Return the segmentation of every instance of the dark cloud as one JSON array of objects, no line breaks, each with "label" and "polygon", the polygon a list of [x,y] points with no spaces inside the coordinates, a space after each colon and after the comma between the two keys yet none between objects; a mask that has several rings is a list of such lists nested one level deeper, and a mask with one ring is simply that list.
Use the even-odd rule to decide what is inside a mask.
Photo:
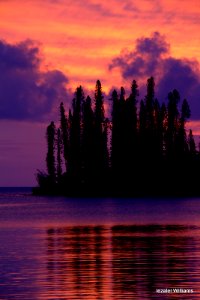
[{"label": "dark cloud", "polygon": [[57,70],[48,71],[44,72],[40,70],[41,65],[41,61],[39,49],[33,42],[28,40],[15,45],[8,44],[4,41],[0,41],[0,119],[29,120],[43,120],[52,114],[55,105],[62,101],[66,101],[67,97],[67,93],[66,84],[68,81],[67,77],[61,72]]},{"label": "dark cloud", "polygon": [[[156,95],[161,101],[166,100],[169,92],[170,91],[176,88],[180,92],[182,99],[187,98],[190,104],[193,118],[200,118],[200,66],[198,62],[183,58],[179,59],[170,56],[170,46],[166,41],[165,37],[158,32],[154,32],[151,37],[144,37],[137,40],[135,48],[133,51],[123,51],[119,57],[114,58],[109,68],[112,69],[118,67],[121,71],[122,77],[129,80],[135,79],[143,83],[149,76],[154,76],[156,83]],[[144,90],[144,85],[142,85],[140,90]]]},{"label": "dark cloud", "polygon": [[157,73],[160,63],[163,59],[164,55],[168,54],[169,50],[169,44],[167,44],[163,36],[156,32],[149,38],[141,38],[136,41],[135,51],[125,51],[118,57],[113,59],[111,66],[110,64],[110,69],[116,67],[120,67],[124,78],[128,78],[134,76],[147,76],[147,74]]}]

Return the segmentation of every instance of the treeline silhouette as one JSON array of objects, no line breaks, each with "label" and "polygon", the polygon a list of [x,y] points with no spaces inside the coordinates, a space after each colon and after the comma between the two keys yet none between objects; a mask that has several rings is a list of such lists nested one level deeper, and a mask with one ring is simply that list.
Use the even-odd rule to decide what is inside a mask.
[{"label": "treeline silhouette", "polygon": [[199,194],[199,178],[198,174],[200,169],[200,155],[196,148],[192,130],[186,131],[186,123],[190,116],[190,109],[186,98],[181,103],[179,93],[176,89],[168,93],[168,102],[160,104],[155,97],[155,85],[154,78],[150,77],[147,81],[146,96],[138,103],[139,94],[137,82],[133,79],[130,94],[127,98],[123,86],[119,95],[115,89],[110,98],[112,104],[111,115],[109,119],[105,117],[105,109],[104,98],[100,80],[96,82],[94,102],[89,96],[85,97],[82,86],[77,87],[72,103],[72,107],[66,114],[63,102],[60,106],[60,123],[58,129],[52,121],[46,130],[47,146],[47,154],[46,158],[47,174],[38,170],[37,179],[39,187],[34,189],[35,193],[68,195],[74,196],[183,196]]}]

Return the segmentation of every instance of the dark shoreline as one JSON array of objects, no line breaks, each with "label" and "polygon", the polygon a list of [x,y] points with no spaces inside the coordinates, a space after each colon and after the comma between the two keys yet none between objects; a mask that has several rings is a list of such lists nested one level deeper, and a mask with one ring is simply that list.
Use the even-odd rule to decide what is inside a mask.
[{"label": "dark shoreline", "polygon": [[65,192],[58,188],[52,189],[45,190],[47,189],[42,189],[39,187],[33,187],[32,190],[32,194],[35,196],[52,196],[54,197],[59,196],[75,198],[111,198],[117,198],[121,199],[126,198],[130,198],[134,199],[139,198],[157,198],[155,199],[163,198],[161,199],[170,198],[176,198],[174,199],[183,198],[193,198],[200,197],[200,193],[189,190],[183,191],[177,191],[168,190],[168,192],[157,191],[155,192],[151,191],[135,192],[113,191],[109,190],[104,191],[100,191],[98,192],[94,190],[93,191],[83,190],[84,189],[75,191],[77,192],[71,191]]}]

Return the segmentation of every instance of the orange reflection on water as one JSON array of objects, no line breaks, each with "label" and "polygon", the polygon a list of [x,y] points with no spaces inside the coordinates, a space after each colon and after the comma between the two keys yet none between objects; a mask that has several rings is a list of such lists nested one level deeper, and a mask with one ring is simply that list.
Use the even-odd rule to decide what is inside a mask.
[{"label": "orange reflection on water", "polygon": [[[40,295],[40,299],[80,299],[95,300],[99,299],[106,300],[137,299],[161,299],[159,294],[154,291],[159,288],[191,288],[196,292],[192,295],[184,295],[184,299],[199,299],[200,294],[198,290],[200,283],[200,237],[199,239],[200,228],[196,226],[174,225],[148,225],[138,226],[135,225],[131,226],[80,226],[57,228],[49,228],[46,233],[46,252],[45,256],[46,264],[46,279],[41,280],[46,287]],[[181,299],[179,294],[175,294],[165,295],[168,299]]]},{"label": "orange reflection on water", "polygon": [[[50,229],[47,232],[47,260],[48,282],[51,282],[51,291],[59,292],[59,297],[61,296],[72,299],[112,299],[111,277],[112,278],[110,262],[112,261],[112,254],[110,250],[111,238],[109,230],[105,232],[104,228],[99,226],[100,227],[76,227],[57,229],[56,230]],[[58,295],[55,294],[56,298]]]}]

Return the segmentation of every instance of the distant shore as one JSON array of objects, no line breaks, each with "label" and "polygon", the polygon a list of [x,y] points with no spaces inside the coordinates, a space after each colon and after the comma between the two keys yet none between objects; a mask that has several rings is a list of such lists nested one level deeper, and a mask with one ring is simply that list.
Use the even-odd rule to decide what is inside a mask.
[{"label": "distant shore", "polygon": [[33,187],[32,190],[32,194],[36,196],[59,196],[77,198],[77,197],[82,198],[97,198],[101,197],[106,198],[110,197],[117,198],[144,198],[148,197],[152,198],[181,198],[196,197],[200,197],[200,191],[198,191],[198,189],[192,191],[187,189],[183,191],[184,190],[175,190],[169,189],[164,191],[162,190],[153,190],[149,191],[144,189],[139,191],[139,190],[135,191],[113,190],[110,189],[98,191],[96,190],[92,190],[84,189],[84,187],[81,188],[83,189],[78,189],[74,192],[75,191],[68,191],[68,192],[58,188],[50,189],[42,189],[39,187]]}]

